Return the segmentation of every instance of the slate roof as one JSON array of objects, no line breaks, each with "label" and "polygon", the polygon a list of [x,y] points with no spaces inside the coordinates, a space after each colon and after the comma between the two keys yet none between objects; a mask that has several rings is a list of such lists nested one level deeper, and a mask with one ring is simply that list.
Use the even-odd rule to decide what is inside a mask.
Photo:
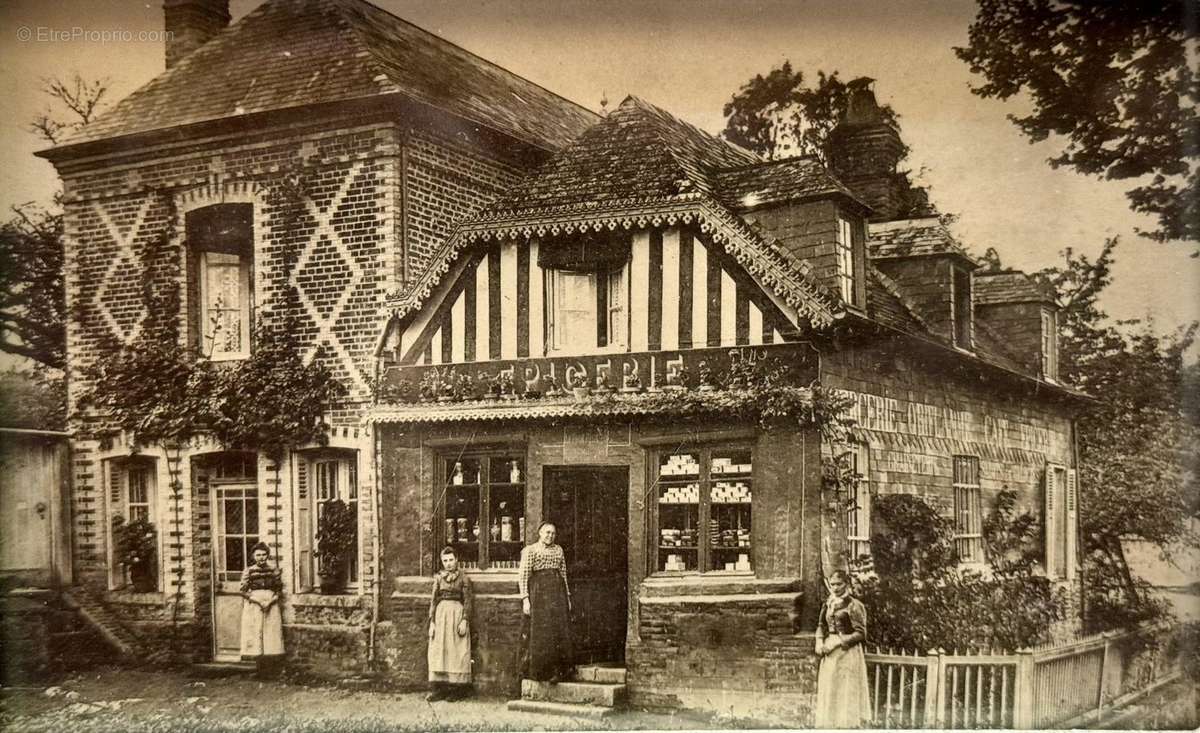
[{"label": "slate roof", "polygon": [[630,96],[608,115],[581,135],[483,212],[480,219],[501,212],[602,205],[614,201],[633,199],[661,199],[691,192],[713,194],[715,186],[709,175],[713,170],[758,163],[757,157],[745,150],[713,136],[640,99]]},{"label": "slate roof", "polygon": [[976,273],[974,281],[974,298],[977,305],[987,305],[1009,303],[1043,302],[1057,305],[1055,290],[1051,283],[1039,280],[1022,272],[1012,271],[995,273]]},{"label": "slate roof", "polygon": [[942,254],[954,254],[974,262],[963,246],[959,243],[937,217],[925,217],[923,218],[898,220],[870,223],[869,232],[870,256],[874,259],[920,256]]},{"label": "slate roof", "polygon": [[362,0],[269,0],[109,110],[67,141],[64,146],[229,117],[375,96],[402,95],[546,149],[559,149],[600,118],[596,114],[420,28]]},{"label": "slate roof", "polygon": [[838,181],[820,161],[811,157],[800,157],[721,170],[715,173],[716,193],[720,201],[731,210],[743,212],[762,206],[838,194],[854,200],[866,208],[853,192]]}]

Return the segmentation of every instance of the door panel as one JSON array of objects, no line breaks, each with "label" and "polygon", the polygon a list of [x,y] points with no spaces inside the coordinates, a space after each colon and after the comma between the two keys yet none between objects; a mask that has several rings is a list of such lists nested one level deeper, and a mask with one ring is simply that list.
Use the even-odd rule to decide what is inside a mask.
[{"label": "door panel", "polygon": [[38,445],[15,440],[5,442],[0,457],[0,520],[0,570],[41,570],[49,568],[50,518],[50,486],[52,464],[45,457],[51,456],[49,452],[44,453]]},{"label": "door panel", "polygon": [[574,649],[577,663],[623,661],[627,619],[628,537],[627,518],[628,469],[624,467],[545,467],[543,485],[546,508],[545,517],[556,524],[558,532],[557,541],[565,550],[573,607]]},{"label": "door panel", "polygon": [[218,661],[234,661],[240,659],[240,620],[242,605],[240,586],[242,573],[251,560],[251,549],[258,540],[258,512],[257,487],[252,484],[220,484],[213,488],[214,521],[213,558],[214,581],[213,585],[214,645],[214,659]]}]

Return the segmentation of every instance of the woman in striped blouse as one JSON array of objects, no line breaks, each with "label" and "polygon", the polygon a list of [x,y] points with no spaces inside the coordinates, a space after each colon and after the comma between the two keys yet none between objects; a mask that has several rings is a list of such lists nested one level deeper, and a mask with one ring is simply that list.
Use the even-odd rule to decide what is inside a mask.
[{"label": "woman in striped blouse", "polygon": [[572,670],[570,619],[571,605],[565,558],[562,547],[555,544],[556,528],[552,522],[542,522],[538,529],[538,541],[525,547],[521,552],[519,586],[525,618],[525,636],[524,674],[530,679],[555,682],[569,677]]},{"label": "woman in striped blouse", "polygon": [[269,564],[270,553],[267,544],[260,542],[252,547],[253,564],[246,568],[242,575],[241,592],[244,599],[241,623],[241,657],[243,661],[255,661],[259,676],[270,676],[277,670],[283,657],[282,622],[280,603],[282,584],[280,569]]}]

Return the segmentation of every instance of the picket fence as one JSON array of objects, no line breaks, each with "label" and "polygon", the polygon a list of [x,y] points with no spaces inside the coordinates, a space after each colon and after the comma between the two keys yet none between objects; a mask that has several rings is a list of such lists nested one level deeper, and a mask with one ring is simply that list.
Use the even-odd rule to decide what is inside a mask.
[{"label": "picket fence", "polygon": [[1174,648],[1172,629],[1158,628],[1119,633],[1105,633],[1061,644],[1043,646],[1014,653],[932,651],[925,654],[870,651],[866,655],[874,728],[1016,728],[1020,729],[1070,727],[1099,719],[1107,709],[1118,707],[1152,688],[1172,680],[1178,673],[1178,654]]}]

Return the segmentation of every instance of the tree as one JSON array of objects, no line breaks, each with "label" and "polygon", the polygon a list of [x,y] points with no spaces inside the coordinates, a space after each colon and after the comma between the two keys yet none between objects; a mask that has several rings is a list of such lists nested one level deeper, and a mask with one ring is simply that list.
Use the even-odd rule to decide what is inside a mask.
[{"label": "tree", "polygon": [[30,206],[15,208],[14,218],[0,226],[0,351],[27,358],[55,369],[62,369],[65,358],[65,327],[66,307],[63,274],[62,216]]},{"label": "tree", "polygon": [[1160,241],[1171,239],[1200,240],[1200,82],[1194,64],[1198,34],[1194,0],[981,0],[979,11],[969,28],[969,43],[954,52],[987,82],[971,90],[979,96],[1004,100],[1023,94],[1033,106],[1031,114],[1009,117],[1034,143],[1054,135],[1064,139],[1062,152],[1048,161],[1053,167],[1065,166],[1083,174],[1136,183],[1127,193],[1133,211],[1157,216],[1158,228],[1141,234]]},{"label": "tree", "polygon": [[1080,478],[1081,534],[1093,610],[1104,609],[1092,616],[1117,622],[1155,613],[1139,582],[1127,571],[1121,539],[1139,539],[1154,543],[1166,552],[1181,542],[1197,545],[1197,538],[1189,533],[1188,520],[1196,511],[1197,455],[1200,451],[1200,422],[1186,410],[1184,355],[1194,339],[1197,323],[1165,336],[1154,333],[1152,324],[1134,322],[1112,323],[1098,304],[1098,299],[1109,283],[1117,240],[1111,238],[1095,260],[1066,249],[1064,265],[1042,271],[1058,289],[1063,305],[1060,315],[1060,358],[1062,379],[1096,397],[1078,420]]},{"label": "tree", "polygon": [[[781,67],[773,69],[765,76],[757,75],[742,86],[723,109],[727,125],[721,134],[727,140],[772,160],[809,155],[827,166],[830,159],[830,134],[845,115],[853,89],[873,83],[871,79],[862,76],[843,83],[837,71],[828,74],[818,69],[816,86],[808,86],[802,71],[794,71],[786,60]],[[927,215],[931,213],[927,191],[912,184],[910,172],[902,169],[896,172],[895,185],[903,200],[898,217]],[[884,122],[900,132],[899,117],[890,105],[884,104],[879,107]],[[900,160],[907,156],[908,149],[906,145]]]}]

